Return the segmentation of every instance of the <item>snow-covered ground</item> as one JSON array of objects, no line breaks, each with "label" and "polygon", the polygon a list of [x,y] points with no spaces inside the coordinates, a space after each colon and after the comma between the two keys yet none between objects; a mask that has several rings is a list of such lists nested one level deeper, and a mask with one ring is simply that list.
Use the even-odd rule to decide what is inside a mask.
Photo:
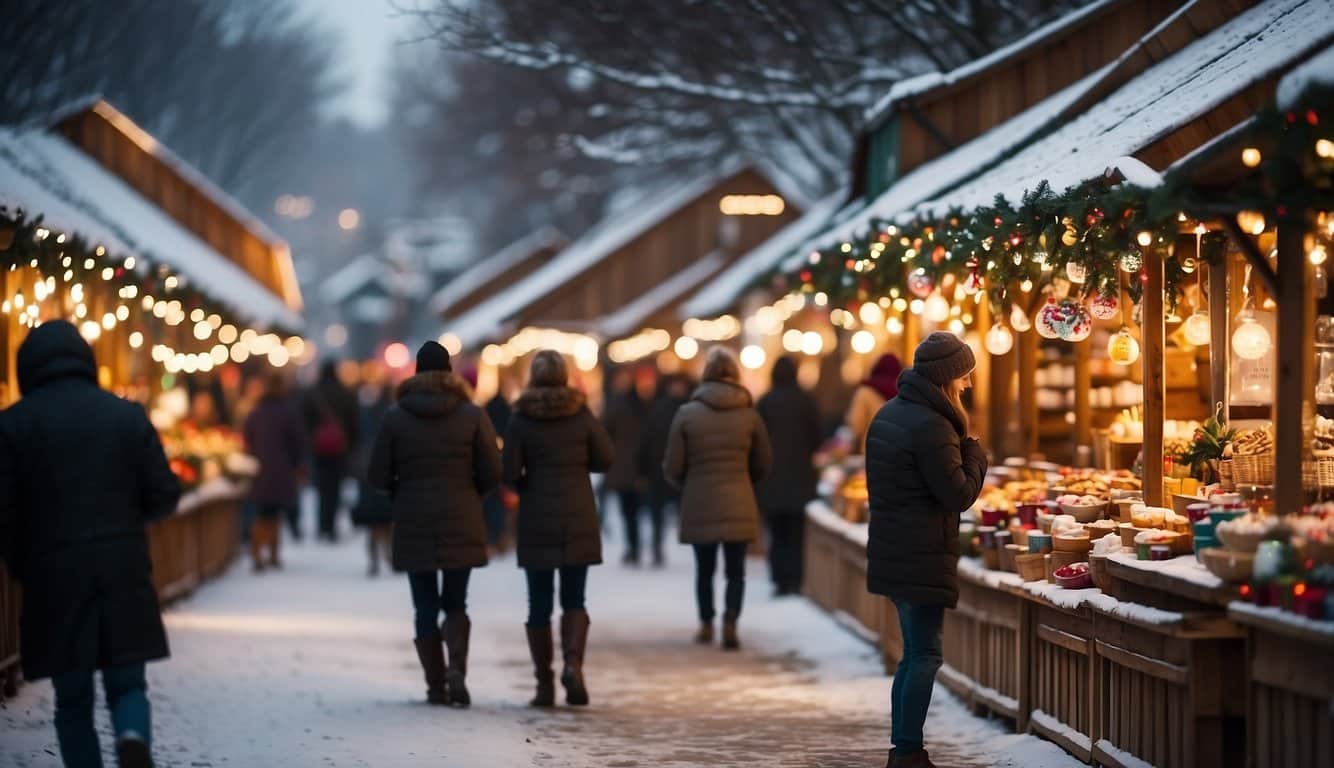
[{"label": "snow-covered ground", "polygon": [[[526,601],[523,577],[510,556],[474,573],[470,597],[474,634],[469,679],[474,704],[470,711],[428,707],[411,641],[411,604],[402,576],[366,577],[362,536],[357,534],[335,547],[307,543],[286,548],[286,570],[257,577],[240,561],[222,578],[166,611],[173,657],[149,667],[158,765],[187,767],[318,766],[592,767],[777,765],[786,766],[880,766],[888,743],[890,682],[875,651],[802,598],[771,599],[765,565],[752,558],[740,655],[691,644],[695,625],[690,550],[673,545],[667,570],[629,570],[616,563],[620,550],[608,542],[607,562],[589,576],[589,605],[593,623],[586,667],[593,703],[585,710],[535,711],[525,706],[533,684],[522,625]],[[933,758],[940,766],[1077,766],[1054,745],[974,717],[938,685],[926,731]],[[0,766],[58,767],[49,682],[26,685],[16,699],[0,705]],[[98,717],[106,749],[109,732],[104,710]]]}]

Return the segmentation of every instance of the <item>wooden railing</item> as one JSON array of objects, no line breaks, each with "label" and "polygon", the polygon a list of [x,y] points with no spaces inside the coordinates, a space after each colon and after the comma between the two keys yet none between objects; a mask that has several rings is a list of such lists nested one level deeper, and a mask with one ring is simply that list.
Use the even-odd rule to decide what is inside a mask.
[{"label": "wooden railing", "polygon": [[[153,578],[161,600],[165,604],[188,594],[198,585],[221,574],[238,553],[240,541],[240,490],[223,491],[216,489],[187,496],[176,514],[148,525],[150,553],[153,565]],[[20,675],[19,638],[19,619],[21,608],[20,587],[0,562],[0,697],[12,697],[16,692]]]}]

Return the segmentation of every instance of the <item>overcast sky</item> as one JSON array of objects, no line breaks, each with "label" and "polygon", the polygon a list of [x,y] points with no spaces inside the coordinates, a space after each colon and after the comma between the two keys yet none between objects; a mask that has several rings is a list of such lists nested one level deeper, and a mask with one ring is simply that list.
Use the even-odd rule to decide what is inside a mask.
[{"label": "overcast sky", "polygon": [[[334,113],[346,116],[367,127],[374,127],[383,123],[386,117],[389,97],[388,76],[395,42],[410,36],[412,26],[410,20],[395,17],[396,13],[388,0],[299,0],[311,16],[320,20],[338,34],[338,73],[348,84],[347,90],[334,106]],[[411,0],[398,5],[412,6]]]}]

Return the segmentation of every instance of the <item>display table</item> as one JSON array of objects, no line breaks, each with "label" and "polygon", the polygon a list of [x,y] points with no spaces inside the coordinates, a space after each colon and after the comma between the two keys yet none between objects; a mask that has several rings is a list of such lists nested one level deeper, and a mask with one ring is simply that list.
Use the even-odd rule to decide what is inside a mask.
[{"label": "display table", "polygon": [[[1178,612],[1118,599],[1095,588],[1067,590],[1043,581],[1023,582],[1016,574],[988,569],[977,559],[960,559],[958,609],[946,612],[943,635],[944,661],[938,680],[972,707],[1009,719],[1018,730],[1036,732],[1085,762],[1127,767],[1147,763],[1159,766],[1242,766],[1246,758],[1244,719],[1246,715],[1245,630],[1228,619],[1222,607]],[[865,608],[865,525],[847,523],[818,501],[809,505],[807,517],[807,593],[827,610],[852,614],[866,634],[874,633],[891,671],[902,651],[891,602],[876,597],[880,611]],[[849,593],[857,588],[864,594],[856,599]]]}]

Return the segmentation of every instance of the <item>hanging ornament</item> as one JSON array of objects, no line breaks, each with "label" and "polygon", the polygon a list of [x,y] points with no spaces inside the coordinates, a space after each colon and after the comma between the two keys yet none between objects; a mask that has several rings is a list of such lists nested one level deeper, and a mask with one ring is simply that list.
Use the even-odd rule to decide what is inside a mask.
[{"label": "hanging ornament", "polygon": [[927,298],[924,305],[924,315],[928,321],[938,323],[943,322],[949,318],[950,314],[950,306],[948,301],[938,293],[936,293]]},{"label": "hanging ornament", "polygon": [[1202,310],[1196,312],[1186,319],[1182,327],[1182,332],[1187,342],[1194,346],[1207,346],[1211,340],[1211,325],[1207,311]]},{"label": "hanging ornament", "polygon": [[1087,269],[1085,265],[1074,261],[1071,261],[1066,263],[1066,273],[1068,278],[1072,283],[1083,284],[1087,277]]},{"label": "hanging ornament", "polygon": [[1053,298],[1049,298],[1038,312],[1034,320],[1033,328],[1042,338],[1051,339],[1057,339],[1061,336],[1054,323],[1060,318],[1059,303]]},{"label": "hanging ornament", "polygon": [[1093,321],[1088,311],[1082,303],[1073,299],[1067,299],[1059,303],[1059,317],[1053,324],[1062,340],[1070,342],[1078,342],[1088,338],[1091,333]]},{"label": "hanging ornament", "polygon": [[935,284],[933,278],[921,267],[910,273],[907,279],[908,290],[915,296],[919,298],[926,298],[934,290]]},{"label": "hanging ornament", "polygon": [[1140,347],[1138,342],[1124,325],[1109,341],[1108,348],[1108,354],[1111,361],[1119,365],[1132,365],[1139,357]]},{"label": "hanging ornament", "polygon": [[1106,320],[1110,319],[1116,315],[1119,309],[1119,302],[1115,294],[1111,293],[1101,293],[1096,295],[1091,299],[1089,311],[1092,317],[1102,320]]},{"label": "hanging ornament", "polygon": [[1066,228],[1061,237],[1062,244],[1068,247],[1074,246],[1078,241],[1078,236],[1075,229],[1071,227]]},{"label": "hanging ornament", "polygon": [[974,295],[980,292],[985,286],[983,279],[979,273],[975,264],[972,271],[963,281],[963,290],[966,295]]},{"label": "hanging ornament", "polygon": [[1185,274],[1191,274],[1195,272],[1198,266],[1197,260],[1193,257],[1186,257],[1180,260],[1179,264],[1181,271]]},{"label": "hanging ornament", "polygon": [[1119,263],[1121,270],[1129,274],[1134,274],[1140,271],[1143,263],[1142,256],[1139,252],[1132,249],[1122,253]]},{"label": "hanging ornament", "polygon": [[997,321],[987,333],[984,342],[987,350],[991,355],[999,356],[1007,354],[1013,348],[1013,336],[1010,330],[1004,326],[1001,322]]},{"label": "hanging ornament", "polygon": [[[1040,248],[1033,251],[1032,256],[1032,260],[1039,265],[1045,264],[1049,254],[1043,249]],[[1045,242],[1045,235],[1044,240]]]},{"label": "hanging ornament", "polygon": [[1011,310],[1010,323],[1014,331],[1021,332],[1026,332],[1032,329],[1032,322],[1025,311],[1019,305],[1014,305]]},{"label": "hanging ornament", "polygon": [[1238,326],[1232,335],[1231,341],[1233,352],[1239,357],[1246,360],[1256,360],[1265,356],[1273,345],[1269,330],[1255,318],[1252,311],[1245,310],[1237,316]]}]

